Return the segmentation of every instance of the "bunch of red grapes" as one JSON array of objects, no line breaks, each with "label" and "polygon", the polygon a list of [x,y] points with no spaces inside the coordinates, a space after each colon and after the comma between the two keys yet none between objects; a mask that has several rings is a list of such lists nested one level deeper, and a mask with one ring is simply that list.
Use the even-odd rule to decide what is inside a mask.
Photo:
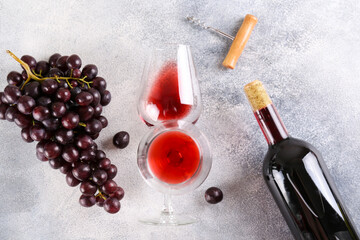
[{"label": "bunch of red grapes", "polygon": [[8,51],[13,58],[20,62],[24,70],[21,74],[15,71],[10,72],[7,77],[8,84],[0,95],[0,118],[13,122],[21,128],[21,135],[24,141],[29,142],[38,141],[36,148],[36,155],[39,160],[49,162],[50,166],[66,175],[66,181],[69,186],[74,187],[80,184],[81,195],[79,201],[82,206],[89,207],[96,204],[110,213],[117,213],[120,208],[120,201],[124,195],[123,189],[112,180],[117,175],[117,167],[107,158],[105,153],[98,148],[94,140],[99,136],[100,131],[108,125],[107,119],[101,115],[103,107],[109,104],[111,100],[111,94],[106,88],[107,84],[103,77],[97,77],[98,71],[96,66],[92,64],[87,65],[80,70],[82,62],[78,55],[62,56],[56,53],[51,56],[48,62],[44,61],[37,62],[32,56],[26,55],[22,56],[21,60]]}]

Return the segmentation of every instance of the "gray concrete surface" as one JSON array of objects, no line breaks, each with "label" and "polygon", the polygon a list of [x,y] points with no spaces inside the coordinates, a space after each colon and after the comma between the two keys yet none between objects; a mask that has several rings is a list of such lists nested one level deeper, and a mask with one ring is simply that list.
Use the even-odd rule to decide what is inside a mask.
[{"label": "gray concrete surface", "polygon": [[[20,130],[14,123],[0,121],[0,239],[71,239],[75,240],[116,239],[293,239],[288,228],[267,189],[261,176],[262,160],[267,148],[265,141],[243,93],[242,86],[255,79],[263,80],[291,135],[307,140],[321,151],[341,194],[359,230],[360,227],[360,106],[359,102],[360,78],[360,4],[357,0],[341,1],[310,0],[238,1],[174,1],[114,1],[44,1],[0,1],[0,88],[5,88],[7,72],[21,69],[4,51],[8,48],[18,55],[29,54],[39,59],[46,59],[54,52],[65,54],[78,53],[84,62],[98,64],[100,75],[106,78],[113,95],[112,103],[104,109],[110,123],[97,141],[120,170],[115,180],[127,191],[119,214],[111,215],[97,207],[86,209],[78,204],[79,190],[68,187],[63,174],[50,168],[49,164],[38,161],[35,156],[35,143],[27,144],[20,138]],[[138,172],[136,161],[137,144],[147,129],[136,114],[136,97],[147,47],[158,46],[165,42],[177,42],[191,44],[202,91],[204,110],[197,125],[208,137],[213,150],[213,168],[206,182],[192,193],[174,198],[175,211],[192,213],[201,218],[201,222],[194,225],[181,227],[164,227],[144,226],[137,222],[138,217],[160,208],[162,196],[147,186]],[[220,66],[230,44],[228,40],[206,31],[195,28],[183,20],[186,15],[194,15],[212,26],[234,35],[247,12],[254,14],[259,20],[235,70],[226,70]],[[209,186],[219,186],[225,194],[224,201],[217,205],[208,205],[202,196]],[[127,130],[131,136],[131,143],[125,150],[117,150],[111,145],[111,138],[118,130]]]}]

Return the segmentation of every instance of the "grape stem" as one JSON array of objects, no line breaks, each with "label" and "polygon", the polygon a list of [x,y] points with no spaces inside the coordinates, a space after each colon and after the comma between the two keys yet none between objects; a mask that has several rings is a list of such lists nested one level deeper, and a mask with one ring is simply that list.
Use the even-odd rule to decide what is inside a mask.
[{"label": "grape stem", "polygon": [[96,196],[96,197],[99,196],[105,200],[107,199],[101,191],[102,190],[98,189],[99,192]]},{"label": "grape stem", "polygon": [[56,75],[54,76],[56,77],[42,77],[42,76],[32,72],[28,64],[23,61],[20,59],[14,54],[9,50],[6,50],[7,53],[18,62],[19,62],[26,72],[28,77],[27,78],[25,82],[23,84],[21,88],[22,91],[24,87],[31,79],[38,81],[43,81],[47,79],[54,79],[59,82],[59,80],[65,80],[71,88],[73,88],[69,82],[69,80],[75,80],[84,84],[87,84],[88,87],[91,88],[90,84],[94,83],[91,81],[86,81],[84,80],[88,77],[86,76],[82,78],[66,77],[60,77]]},{"label": "grape stem", "polygon": [[86,127],[86,124],[82,122],[81,123],[80,121],[78,125],[84,127]]}]

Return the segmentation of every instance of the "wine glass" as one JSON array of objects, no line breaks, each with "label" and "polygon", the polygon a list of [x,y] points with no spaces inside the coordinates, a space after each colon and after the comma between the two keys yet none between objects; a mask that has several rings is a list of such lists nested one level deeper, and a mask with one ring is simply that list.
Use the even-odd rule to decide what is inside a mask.
[{"label": "wine glass", "polygon": [[137,107],[139,115],[146,124],[150,126],[160,124],[167,121],[176,120],[183,120],[189,122],[196,123],[200,115],[202,109],[200,92],[194,64],[190,48],[190,46],[181,44],[164,44],[162,48],[152,50],[150,55],[145,65],[142,78],[141,92]]},{"label": "wine glass", "polygon": [[191,216],[174,214],[171,203],[170,196],[187,193],[201,185],[208,175],[211,168],[212,162],[210,150],[208,142],[204,135],[192,124],[184,121],[170,121],[162,125],[155,126],[144,136],[139,145],[137,156],[137,161],[140,172],[146,183],[156,190],[164,193],[164,205],[160,215],[139,219],[144,223],[158,225],[182,225],[194,223],[198,220]]}]

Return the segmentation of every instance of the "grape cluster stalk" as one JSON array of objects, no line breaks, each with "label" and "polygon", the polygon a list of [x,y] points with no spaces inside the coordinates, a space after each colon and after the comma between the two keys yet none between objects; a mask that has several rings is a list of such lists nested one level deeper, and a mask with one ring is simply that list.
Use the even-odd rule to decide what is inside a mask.
[{"label": "grape cluster stalk", "polygon": [[100,131],[108,126],[108,121],[102,114],[103,107],[109,104],[111,100],[111,93],[106,89],[107,85],[105,78],[97,76],[98,70],[95,64],[88,64],[81,69],[82,61],[78,55],[62,56],[56,53],[51,56],[48,61],[37,61],[32,56],[24,55],[20,59],[11,52],[7,51],[16,61],[20,63],[23,69],[22,73],[11,71],[7,76],[8,84],[0,95],[0,119],[5,119],[14,123],[21,128],[21,136],[25,142],[37,141],[36,150],[36,155],[39,160],[49,163],[53,169],[59,169],[65,176],[67,184],[72,187],[80,185],[81,196],[78,202],[85,207],[90,207],[96,204],[110,213],[117,213],[120,209],[120,201],[124,196],[124,190],[113,180],[117,173],[117,168],[106,156],[105,152],[99,149],[94,140],[98,138]]}]

